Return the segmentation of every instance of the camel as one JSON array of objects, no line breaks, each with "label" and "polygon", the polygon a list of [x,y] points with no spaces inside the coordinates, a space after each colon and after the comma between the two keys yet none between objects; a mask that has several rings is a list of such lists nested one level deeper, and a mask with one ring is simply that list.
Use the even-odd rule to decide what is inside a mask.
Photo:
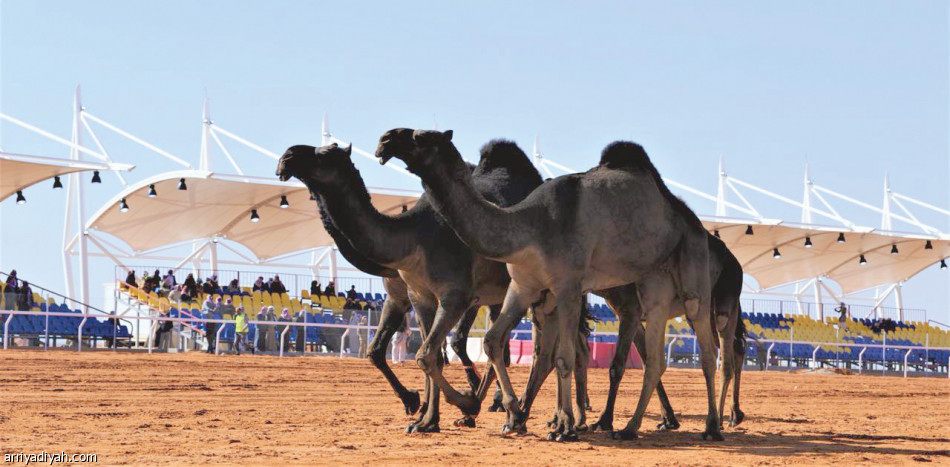
[{"label": "camel", "polygon": [[[717,332],[721,337],[723,386],[718,409],[721,427],[724,405],[729,383],[734,377],[733,406],[730,426],[737,426],[745,416],[739,408],[739,379],[745,356],[745,329],[739,302],[743,278],[741,265],[720,239],[708,233],[710,281],[712,288],[712,308],[717,320]],[[640,307],[637,295],[619,287],[603,295],[608,305],[618,317],[620,323],[619,336],[615,355],[611,363],[608,399],[600,418],[591,428],[596,431],[613,432],[613,423],[614,406],[620,382],[624,375],[626,357],[632,339],[637,343],[638,352],[643,356],[643,330],[641,326],[631,327],[632,323],[641,323]],[[660,398],[663,420],[658,426],[663,429],[676,429],[679,425],[659,382],[657,389]]]},{"label": "camel", "polygon": [[[463,396],[443,378],[441,345],[448,333],[467,311],[481,304],[496,305],[501,303],[510,280],[504,264],[474,254],[445,223],[432,206],[428,196],[424,196],[407,212],[392,216],[380,213],[372,205],[364,183],[351,159],[351,150],[334,144],[320,148],[302,145],[289,148],[278,163],[277,175],[283,180],[295,177],[303,181],[321,202],[349,243],[368,260],[398,272],[407,285],[409,299],[421,320],[424,341],[416,360],[427,376],[425,411],[408,427],[407,432],[439,432],[439,393],[444,392],[448,402],[459,407],[467,417],[461,422],[472,427],[479,406],[470,395]],[[478,186],[479,193],[500,204],[507,205],[522,199],[542,182],[532,165],[530,171],[508,162],[519,160],[501,156],[514,144],[499,142],[483,151],[481,163],[473,170],[466,166]],[[475,372],[470,360],[466,364],[467,370]]]},{"label": "camel", "polygon": [[702,352],[701,359],[707,388],[708,411],[703,438],[722,439],[715,400],[715,339],[710,314],[707,234],[698,218],[666,188],[642,147],[630,142],[614,142],[603,151],[600,164],[587,172],[559,177],[543,184],[522,201],[509,207],[501,207],[482,197],[451,139],[453,133],[400,128],[388,131],[381,138],[375,154],[383,164],[395,156],[405,162],[408,170],[420,176],[433,204],[462,241],[480,255],[507,263],[511,279],[499,318],[485,336],[485,348],[501,384],[509,421],[502,430],[521,431],[525,420],[502,361],[501,344],[525,307],[551,299],[555,305],[536,308],[535,316],[546,331],[541,333],[538,351],[541,362],[549,355],[557,371],[558,395],[555,429],[548,438],[567,441],[577,439],[571,407],[571,376],[574,369],[581,293],[586,291],[601,290],[637,283],[648,324],[645,335],[648,364],[637,410],[621,437],[635,437],[648,403],[664,369],[663,344],[667,308],[680,300],[695,328]]}]

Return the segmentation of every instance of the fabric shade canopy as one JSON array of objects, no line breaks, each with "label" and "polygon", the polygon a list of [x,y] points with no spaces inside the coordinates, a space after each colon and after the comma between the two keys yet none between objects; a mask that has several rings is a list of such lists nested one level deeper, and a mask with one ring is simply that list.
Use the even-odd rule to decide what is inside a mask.
[{"label": "fabric shade canopy", "polygon": [[[90,219],[87,227],[119,237],[135,251],[141,252],[188,240],[221,237],[242,244],[262,261],[291,253],[334,244],[318,216],[316,202],[310,199],[309,192],[300,182],[281,182],[276,179],[222,174],[189,170],[164,174],[136,183],[115,197]],[[837,282],[846,294],[907,279],[950,255],[950,238],[878,231],[869,228],[852,230],[838,227],[777,222],[765,223],[743,219],[702,217],[704,225],[710,232],[717,232],[742,265],[745,273],[755,278],[760,288],[766,289],[801,280],[826,277]],[[413,191],[370,188],[371,202],[381,213],[393,215],[413,206],[421,193]],[[121,212],[119,208],[123,198],[129,207],[128,212]],[[251,222],[251,210],[256,210],[260,221]],[[281,198],[285,196],[290,207],[280,208]],[[177,188],[183,178],[188,190]],[[843,232],[846,242],[836,241]],[[863,266],[859,261],[862,254],[867,260]],[[157,196],[148,197],[153,186]],[[892,247],[897,247],[897,254],[891,254]],[[773,257],[777,248],[781,258]],[[807,238],[811,247],[804,246]]]},{"label": "fabric shade canopy", "polygon": [[[319,217],[316,202],[310,199],[309,190],[300,182],[281,182],[277,179],[218,174],[189,170],[164,174],[141,181],[125,190],[100,209],[87,224],[87,228],[109,233],[127,243],[133,250],[140,252],[187,240],[217,237],[225,238],[244,245],[261,261],[279,256],[312,248],[333,245],[333,240],[325,230]],[[380,212],[397,215],[404,206],[411,208],[419,197],[418,192],[369,188],[372,202]],[[123,198],[130,208],[126,213],[119,209]],[[251,222],[251,210],[256,210],[259,220]],[[280,204],[284,195],[290,207],[281,208]],[[185,182],[186,190],[178,189],[181,179]],[[148,197],[153,186],[156,196]]]},{"label": "fabric shade canopy", "polygon": [[76,172],[96,170],[104,171],[111,170],[130,170],[135,167],[129,165],[100,163],[26,155],[6,153],[0,152],[0,202],[19,191],[45,180],[58,176]]}]

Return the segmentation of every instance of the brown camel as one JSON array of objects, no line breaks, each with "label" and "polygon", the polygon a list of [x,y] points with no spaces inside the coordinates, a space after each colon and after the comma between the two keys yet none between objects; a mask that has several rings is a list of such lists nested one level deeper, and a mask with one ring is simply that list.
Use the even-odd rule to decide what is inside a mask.
[{"label": "brown camel", "polygon": [[710,314],[707,234],[698,218],[668,190],[640,145],[624,142],[611,143],[603,152],[600,165],[584,173],[559,177],[543,184],[522,201],[506,209],[492,203],[478,193],[467,168],[451,141],[452,132],[394,129],[381,136],[376,155],[384,163],[395,156],[404,161],[410,171],[420,176],[433,203],[462,240],[478,254],[507,263],[511,279],[500,317],[485,337],[485,346],[500,381],[509,418],[508,430],[523,430],[524,418],[502,360],[501,344],[525,307],[551,299],[555,303],[534,314],[543,327],[538,350],[542,362],[548,354],[557,370],[559,396],[555,431],[548,436],[552,439],[576,440],[571,402],[571,375],[574,369],[581,292],[603,290],[637,282],[648,323],[646,337],[648,365],[637,410],[621,437],[634,437],[666,363],[662,352],[667,311],[674,302],[681,300],[698,336],[708,398],[708,413],[703,438],[722,439],[715,400],[715,340]]},{"label": "brown camel", "polygon": [[[408,427],[409,432],[439,432],[439,393],[444,391],[447,401],[457,406],[467,415],[475,415],[479,407],[473,397],[459,393],[443,377],[441,348],[446,336],[465,313],[481,304],[492,305],[501,303],[510,280],[504,264],[473,253],[445,223],[432,206],[427,195],[407,212],[391,216],[378,212],[372,204],[363,181],[351,159],[351,149],[334,145],[318,148],[300,145],[289,148],[280,160],[277,174],[282,180],[297,176],[316,195],[339,229],[355,249],[372,262],[397,271],[409,288],[409,298],[418,315],[424,319],[419,323],[424,333],[424,341],[416,359],[427,375],[427,400],[420,418]],[[499,155],[511,150],[512,143],[498,142],[483,153],[481,163],[474,170],[466,165],[480,194],[502,205],[512,204],[522,199],[542,182],[535,169],[526,172],[522,167],[510,164],[508,158]],[[472,426],[474,420],[468,417],[464,422]]]}]

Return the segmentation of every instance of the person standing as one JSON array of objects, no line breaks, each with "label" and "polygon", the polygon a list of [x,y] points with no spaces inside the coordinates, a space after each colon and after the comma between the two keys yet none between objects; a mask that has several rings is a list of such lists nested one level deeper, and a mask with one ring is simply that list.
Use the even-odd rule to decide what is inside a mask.
[{"label": "person standing", "polygon": [[[205,324],[205,336],[208,343],[208,348],[207,353],[214,354],[216,349],[216,341],[218,324],[209,322]],[[208,296],[205,301],[202,308],[202,318],[207,320],[211,319],[215,319],[214,316],[217,309],[216,305],[212,301],[210,296]]]},{"label": "person standing", "polygon": [[402,316],[400,323],[397,327],[394,337],[392,347],[392,362],[394,365],[406,360],[407,346],[408,342],[409,326],[408,313]]},{"label": "person standing", "polygon": [[[273,324],[266,325],[267,329],[267,347],[272,351],[277,350],[277,336],[275,332],[275,325]],[[267,308],[266,321],[273,322],[277,322],[277,317],[274,306],[268,306]]]},{"label": "person standing", "polygon": [[366,315],[361,313],[359,324],[363,328],[358,330],[357,333],[359,341],[358,348],[358,357],[362,359],[366,358],[367,340],[369,330],[366,328],[368,323]]},{"label": "person standing", "polygon": [[19,283],[16,270],[12,270],[8,276],[6,285],[3,291],[3,300],[4,298],[3,309],[16,310],[17,304],[18,303],[17,296],[19,289]]},{"label": "person standing", "polygon": [[17,297],[18,301],[17,306],[20,311],[28,311],[32,308],[33,297],[32,290],[29,285],[28,281],[24,280],[18,292]]},{"label": "person standing", "polygon": [[[296,326],[295,329],[296,333],[295,342],[295,350],[299,353],[305,352],[306,337],[308,328],[305,326]],[[303,324],[307,323],[307,313],[305,309],[301,309],[297,314],[296,318],[296,322]]]},{"label": "person standing", "polygon": [[846,332],[849,330],[848,324],[849,314],[847,305],[843,302],[840,302],[840,306],[835,308],[835,312],[839,312],[838,325],[839,323],[839,328]]},{"label": "person standing", "polygon": [[[280,344],[277,349],[283,349],[283,351],[289,351],[289,325],[278,325],[276,330],[278,339],[280,339]],[[278,320],[278,322],[286,323],[291,321],[291,317],[287,308],[283,308],[282,312]]]},{"label": "person standing", "polygon": [[256,327],[256,341],[257,349],[262,352],[266,352],[268,350],[267,345],[267,326],[260,323],[267,320],[267,306],[262,306],[255,318],[258,323]]},{"label": "person standing", "polygon": [[[235,316],[235,347],[237,355],[240,355],[242,348],[246,350],[246,338],[249,328],[246,315],[243,306],[237,308],[237,313]],[[251,350],[253,354],[253,348]]]}]

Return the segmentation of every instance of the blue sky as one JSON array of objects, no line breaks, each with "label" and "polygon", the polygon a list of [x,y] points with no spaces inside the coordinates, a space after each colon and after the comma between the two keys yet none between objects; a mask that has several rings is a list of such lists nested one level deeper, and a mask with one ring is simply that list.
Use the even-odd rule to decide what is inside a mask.
[{"label": "blue sky", "polygon": [[[472,158],[480,144],[494,137],[513,138],[528,150],[537,135],[545,156],[581,170],[594,164],[601,148],[614,139],[630,139],[643,143],[663,175],[713,193],[720,156],[730,174],[798,200],[806,160],[816,182],[873,204],[880,204],[885,170],[895,190],[946,208],[950,175],[948,4],[942,1],[604,2],[252,2],[248,1],[80,2],[66,1],[0,2],[0,110],[68,138],[72,93],[82,83],[85,106],[93,113],[197,164],[202,98],[208,95],[215,123],[276,152],[296,143],[319,143],[320,118],[329,112],[332,132],[370,150],[381,133],[396,126],[453,128],[458,147]],[[27,190],[28,205],[0,204],[0,269],[15,268],[38,283],[62,290],[60,250],[64,194],[42,187]],[[934,269],[926,271],[906,286],[905,306],[928,308],[935,317],[949,322],[947,277]],[[104,143],[116,160],[137,164],[133,180],[177,167],[104,132]],[[0,123],[0,146],[9,151],[66,157],[67,149]],[[418,188],[419,182],[359,160],[369,185]],[[87,187],[89,213],[121,188],[114,176],[107,176],[103,185]],[[751,197],[764,215],[798,221],[800,213],[778,203]],[[274,162],[248,153],[237,155],[248,172],[273,175]],[[112,279],[112,267],[97,260],[93,266],[93,298],[103,293],[95,284]],[[845,208],[843,213],[861,225],[880,226],[878,215]],[[696,211],[712,215],[713,205],[687,197]],[[933,225],[950,231],[948,218],[922,216]],[[226,162],[219,155],[214,165],[224,171]]]}]

